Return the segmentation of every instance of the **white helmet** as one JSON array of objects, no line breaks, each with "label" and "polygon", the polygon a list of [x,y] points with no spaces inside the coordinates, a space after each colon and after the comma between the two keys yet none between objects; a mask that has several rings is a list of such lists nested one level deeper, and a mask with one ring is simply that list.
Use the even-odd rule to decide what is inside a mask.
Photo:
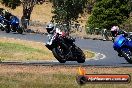
[{"label": "white helmet", "polygon": [[55,26],[51,23],[48,23],[46,27],[46,29],[49,28],[53,28]]},{"label": "white helmet", "polygon": [[113,26],[111,29],[111,31],[119,31],[119,27],[117,26]]},{"label": "white helmet", "polygon": [[49,33],[54,29],[54,25],[52,23],[48,23],[46,27],[47,32]]}]

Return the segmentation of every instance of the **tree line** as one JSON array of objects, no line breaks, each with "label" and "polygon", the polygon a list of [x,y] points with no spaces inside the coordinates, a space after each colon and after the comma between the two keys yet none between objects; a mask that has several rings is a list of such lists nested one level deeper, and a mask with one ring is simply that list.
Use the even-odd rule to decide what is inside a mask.
[{"label": "tree line", "polygon": [[[86,26],[86,27],[90,27],[91,29],[98,28],[104,29],[102,28],[110,29],[111,26],[115,25],[119,25],[125,22],[130,16],[130,12],[132,12],[132,1],[130,0],[49,0],[53,5],[54,10],[51,12],[54,13],[53,20],[54,20],[59,23],[66,23],[68,26],[72,21],[76,21],[78,19],[79,15],[79,14],[83,14],[85,12],[90,13],[88,14],[92,14],[91,15],[88,19]],[[30,17],[33,10],[34,6],[38,4],[42,4],[45,3],[46,0],[0,0],[0,2],[6,6],[11,8],[14,9],[21,5],[23,6],[23,15],[21,18],[21,20],[27,19],[30,20]]]}]

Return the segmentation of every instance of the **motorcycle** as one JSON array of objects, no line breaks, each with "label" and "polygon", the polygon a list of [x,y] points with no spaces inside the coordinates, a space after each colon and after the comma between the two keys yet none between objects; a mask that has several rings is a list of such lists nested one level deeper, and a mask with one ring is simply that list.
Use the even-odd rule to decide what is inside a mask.
[{"label": "motorcycle", "polygon": [[52,37],[51,41],[45,45],[49,50],[51,50],[55,58],[61,63],[65,63],[67,61],[77,61],[79,63],[84,63],[85,61],[85,55],[81,49],[74,44],[75,40],[76,39],[71,38],[73,37],[68,38],[65,36],[61,34],[57,33],[55,33]]},{"label": "motorcycle", "polygon": [[19,19],[15,16],[12,16],[10,20],[11,21],[4,20],[8,23],[6,24],[9,25],[9,29],[8,27],[5,31],[8,33],[11,31],[16,32],[16,31],[20,34],[24,33],[23,32],[23,30],[19,23]]},{"label": "motorcycle", "polygon": [[118,36],[117,37],[114,42],[113,46],[114,50],[116,50],[118,52],[118,56],[123,57],[127,60],[126,61],[132,64],[132,34],[122,34]]},{"label": "motorcycle", "polygon": [[9,33],[11,31],[16,32],[16,31],[20,34],[24,33],[23,32],[23,30],[21,26],[20,28],[19,20],[16,16],[12,16],[9,21],[5,19],[5,16],[4,18],[1,14],[0,17],[0,27],[3,32],[5,29],[6,33]]}]

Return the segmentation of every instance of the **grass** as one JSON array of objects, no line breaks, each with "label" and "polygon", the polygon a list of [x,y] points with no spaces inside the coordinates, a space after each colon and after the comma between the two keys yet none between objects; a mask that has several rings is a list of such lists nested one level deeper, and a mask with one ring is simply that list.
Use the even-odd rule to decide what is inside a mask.
[{"label": "grass", "polygon": [[[43,67],[45,66],[20,66],[10,65],[12,66],[4,65],[0,65],[0,70],[1,68],[0,75],[0,88],[131,88],[132,86],[132,82],[128,84],[87,84],[82,86],[78,85],[76,81],[76,77],[78,73],[78,67],[76,67],[54,66],[53,67],[49,66]],[[131,74],[132,69],[130,68],[103,68],[87,67],[86,70],[88,74],[123,74],[130,74],[132,77],[132,72]]]},{"label": "grass", "polygon": [[85,51],[86,50],[83,51],[87,59],[89,59],[95,56],[95,53],[87,50]]},{"label": "grass", "polygon": [[47,51],[34,48],[19,44],[13,43],[0,43],[0,58],[2,58],[4,60],[11,60],[9,59],[16,60],[24,60],[39,59],[43,59],[41,58],[45,59],[51,59],[54,57],[50,57],[48,58],[46,55],[52,56],[49,54],[51,53]]},{"label": "grass", "polygon": [[0,41],[0,57],[1,61],[18,61],[33,60],[49,60],[54,58],[52,54],[44,45],[44,44],[31,41],[22,40],[10,38],[1,38]]},{"label": "grass", "polygon": [[[53,57],[52,52],[47,49],[43,43],[35,42],[31,41],[21,40],[10,38],[1,38],[0,41],[0,60],[3,61],[19,61],[34,60],[52,60],[54,59],[54,55]],[[88,59],[92,58],[93,56],[94,58],[94,53],[93,53],[89,51],[85,51],[85,54]]]}]

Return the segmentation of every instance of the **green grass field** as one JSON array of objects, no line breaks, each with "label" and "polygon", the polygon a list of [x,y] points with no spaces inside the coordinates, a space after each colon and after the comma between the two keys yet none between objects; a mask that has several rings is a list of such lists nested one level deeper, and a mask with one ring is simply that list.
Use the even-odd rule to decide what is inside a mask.
[{"label": "green grass field", "polygon": [[0,76],[0,88],[132,88],[128,86],[131,85],[132,85],[132,84],[88,84],[82,85],[82,86],[76,83],[76,76],[74,75],[59,74],[45,75],[47,74],[36,75],[28,73],[17,73],[11,76]]},{"label": "green grass field", "polygon": [[[78,71],[77,73],[78,67],[65,67],[57,66],[53,67],[49,66],[44,67],[44,66],[10,66],[3,65],[1,66],[0,67],[1,71],[0,72],[0,88],[132,88],[132,82],[128,84],[93,84],[86,84],[82,86],[78,85],[76,81],[76,77],[78,73]],[[132,77],[132,72],[131,74],[132,69],[130,68],[100,68],[90,67],[86,67],[87,73],[90,74],[90,73],[95,74],[104,74],[102,73],[109,74],[130,74]],[[103,69],[103,73],[102,71]]]},{"label": "green grass field", "polygon": [[6,61],[11,60],[21,60],[19,61],[26,60],[31,60],[46,59],[53,59],[53,57],[49,57],[49,58],[45,56],[47,55],[51,56],[50,52],[45,50],[37,49],[38,48],[28,47],[28,46],[15,43],[1,43],[0,41],[0,57],[2,61],[4,60],[8,60]]}]

